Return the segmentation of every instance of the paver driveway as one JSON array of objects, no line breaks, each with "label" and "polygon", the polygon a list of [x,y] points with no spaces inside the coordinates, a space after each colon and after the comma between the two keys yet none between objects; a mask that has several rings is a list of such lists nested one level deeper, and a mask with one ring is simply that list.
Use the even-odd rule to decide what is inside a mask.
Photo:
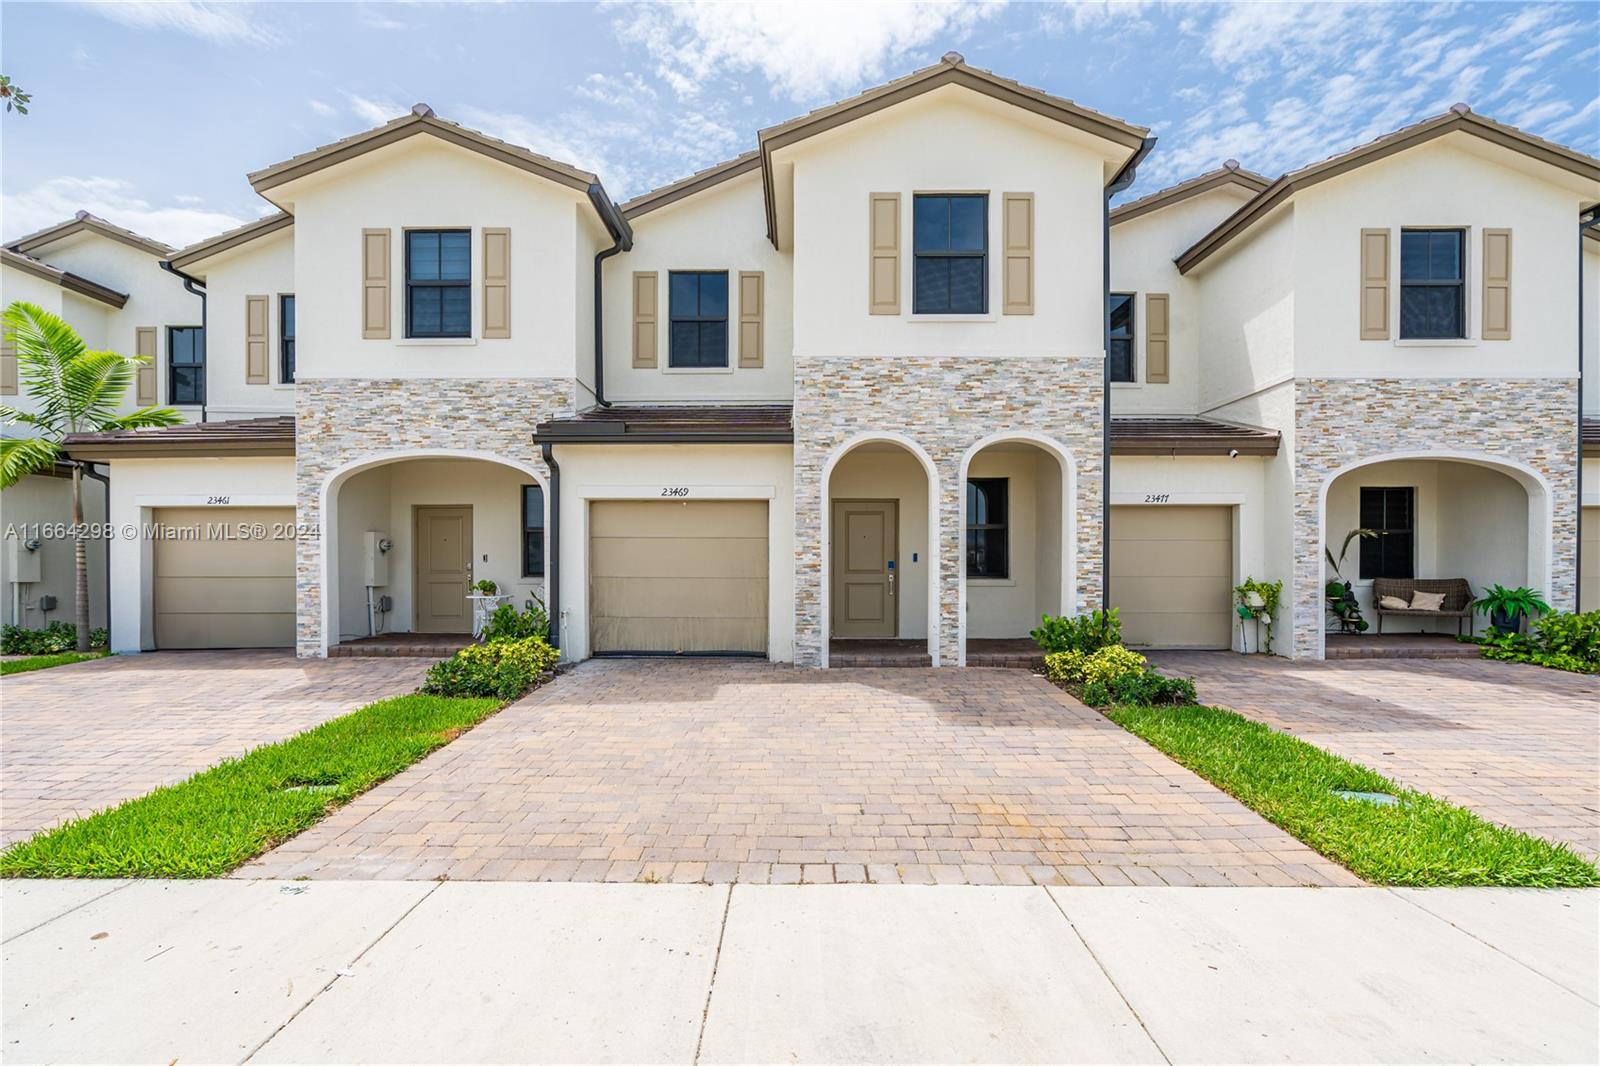
[{"label": "paver driveway", "polygon": [[229,756],[292,735],[383,696],[412,691],[429,665],[427,661],[398,659],[297,661],[289,651],[171,652],[115,657],[7,677],[0,685],[0,837],[6,845],[72,816],[84,815],[182,779]]},{"label": "paver driveway", "polygon": [[1356,879],[1042,679],[1014,670],[798,670],[753,662],[615,660],[587,662],[240,871],[237,876],[753,882],[836,881],[1013,883],[1352,884]]},{"label": "paver driveway", "polygon": [[1201,701],[1223,705],[1376,769],[1402,783],[1468,807],[1494,821],[1570,844],[1592,856],[1600,853],[1600,679],[1524,665],[1480,660],[1354,660],[1300,663],[1227,653],[1158,653],[1152,657],[1170,672],[1196,677]]}]

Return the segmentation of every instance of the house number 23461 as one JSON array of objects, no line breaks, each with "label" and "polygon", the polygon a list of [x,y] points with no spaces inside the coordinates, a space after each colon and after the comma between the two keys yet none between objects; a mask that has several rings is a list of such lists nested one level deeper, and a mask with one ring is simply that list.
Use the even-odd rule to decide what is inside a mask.
[{"label": "house number 23461", "polygon": [[666,486],[661,489],[660,496],[665,497],[678,498],[687,497],[691,494],[688,486]]}]

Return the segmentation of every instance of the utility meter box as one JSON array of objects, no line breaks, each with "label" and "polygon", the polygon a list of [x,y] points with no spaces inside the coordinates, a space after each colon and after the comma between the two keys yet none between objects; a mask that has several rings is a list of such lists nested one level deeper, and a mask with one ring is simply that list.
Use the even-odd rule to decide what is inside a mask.
[{"label": "utility meter box", "polygon": [[363,550],[363,585],[369,587],[387,586],[389,580],[388,575],[387,553],[390,549],[391,543],[386,533],[375,531],[364,532]]},{"label": "utility meter box", "polygon": [[[35,583],[42,580],[42,552],[35,541],[7,537],[5,541],[5,550],[12,583]],[[35,545],[31,551],[28,547],[29,543]]]}]

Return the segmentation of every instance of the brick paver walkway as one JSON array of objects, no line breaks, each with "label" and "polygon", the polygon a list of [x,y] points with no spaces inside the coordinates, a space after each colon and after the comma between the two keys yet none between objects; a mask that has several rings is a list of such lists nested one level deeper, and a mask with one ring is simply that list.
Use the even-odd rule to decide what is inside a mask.
[{"label": "brick paver walkway", "polygon": [[397,659],[298,661],[287,651],[238,651],[230,652],[171,652],[117,657],[10,676],[0,683],[0,838],[8,844],[72,816],[84,815],[184,778],[227,757],[301,731],[378,698],[414,690],[429,662]]},{"label": "brick paver walkway", "polygon": [[1196,677],[1202,701],[1226,706],[1382,772],[1401,783],[1472,808],[1490,820],[1568,843],[1591,855],[1600,854],[1600,679],[1535,667],[1481,660],[1352,661],[1303,663],[1225,653],[1156,653],[1151,657],[1170,672]]},{"label": "brick paver walkway", "polygon": [[758,663],[614,660],[587,662],[240,871],[237,876],[752,882],[898,882],[1312,885],[1359,883],[1349,874],[1046,682],[1023,671],[883,669],[805,671]]}]

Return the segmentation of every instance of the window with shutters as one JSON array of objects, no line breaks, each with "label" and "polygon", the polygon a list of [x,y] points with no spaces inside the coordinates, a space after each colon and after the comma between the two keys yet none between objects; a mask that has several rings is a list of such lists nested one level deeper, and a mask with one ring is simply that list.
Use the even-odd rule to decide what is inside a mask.
[{"label": "window with shutters", "polygon": [[724,271],[674,271],[669,273],[669,368],[724,368],[728,366],[728,274]]},{"label": "window with shutters", "polygon": [[1110,364],[1110,380],[1114,382],[1132,382],[1136,380],[1135,374],[1134,293],[1112,293],[1109,298],[1109,321],[1108,356]]},{"label": "window with shutters", "polygon": [[406,277],[406,336],[414,338],[464,338],[471,336],[471,243],[469,230],[411,230],[406,233],[405,263]]},{"label": "window with shutters", "polygon": [[196,326],[168,327],[169,379],[167,402],[174,405],[203,405],[206,401],[205,365],[205,340],[203,328]]},{"label": "window with shutters", "polygon": [[289,384],[295,382],[295,297],[291,294],[280,295],[280,379],[282,383]]},{"label": "window with shutters", "polygon": [[545,573],[545,513],[544,490],[542,486],[535,484],[522,487],[522,576],[527,577],[542,577]]},{"label": "window with shutters", "polygon": [[1465,274],[1465,233],[1458,229],[1422,230],[1402,230],[1401,239],[1400,339],[1460,339],[1466,337]]},{"label": "window with shutters", "polygon": [[1389,578],[1409,579],[1414,577],[1415,515],[1415,490],[1410,487],[1360,487],[1359,526],[1373,531],[1377,536],[1360,538],[1360,579]]},{"label": "window with shutters", "polygon": [[967,481],[966,547],[967,551],[966,571],[969,578],[1007,579],[1009,572],[1008,478],[974,478]]},{"label": "window with shutters", "polygon": [[914,271],[913,314],[984,314],[987,310],[988,195],[984,194],[929,195],[913,197],[913,243]]}]

